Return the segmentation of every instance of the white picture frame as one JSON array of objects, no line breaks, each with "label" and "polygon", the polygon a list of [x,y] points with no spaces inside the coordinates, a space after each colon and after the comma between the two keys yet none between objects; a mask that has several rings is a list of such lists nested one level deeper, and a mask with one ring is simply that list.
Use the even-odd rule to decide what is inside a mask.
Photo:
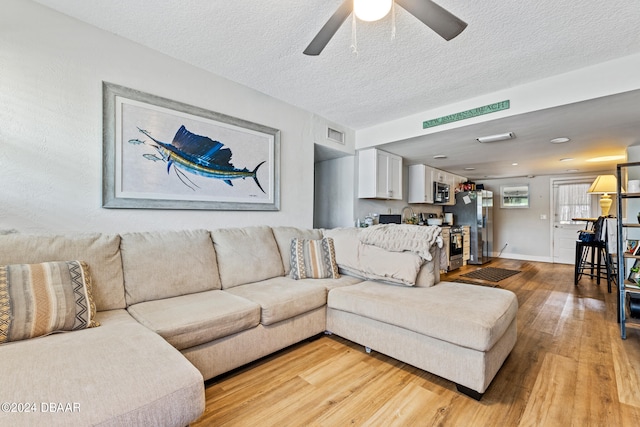
[{"label": "white picture frame", "polygon": [[269,127],[103,81],[103,208],[241,210],[280,210],[280,131]]},{"label": "white picture frame", "polygon": [[501,185],[500,190],[500,208],[524,208],[530,208],[530,201],[529,184],[515,184],[511,185]]}]

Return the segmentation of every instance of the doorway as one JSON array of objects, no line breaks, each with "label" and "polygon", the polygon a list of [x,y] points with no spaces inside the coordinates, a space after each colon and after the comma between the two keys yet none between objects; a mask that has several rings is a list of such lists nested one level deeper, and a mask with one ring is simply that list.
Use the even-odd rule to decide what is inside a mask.
[{"label": "doorway", "polygon": [[597,195],[588,194],[587,191],[595,179],[595,176],[568,179],[560,178],[551,180],[551,207],[553,217],[551,223],[552,258],[554,263],[575,264],[575,243],[577,239],[578,231],[586,228],[586,222],[574,221],[575,218],[590,218],[597,217],[600,212]]}]

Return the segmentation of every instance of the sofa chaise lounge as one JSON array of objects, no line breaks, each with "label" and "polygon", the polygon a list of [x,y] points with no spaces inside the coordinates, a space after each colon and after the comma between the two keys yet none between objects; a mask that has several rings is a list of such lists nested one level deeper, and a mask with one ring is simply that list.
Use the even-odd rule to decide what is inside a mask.
[{"label": "sofa chaise lounge", "polygon": [[[9,342],[0,345],[0,396],[8,405],[0,412],[0,425],[146,425],[185,426],[199,417],[204,410],[204,381],[320,333],[328,331],[455,382],[461,391],[478,399],[486,389],[515,344],[517,303],[514,293],[503,290],[439,281],[438,250],[434,245],[429,263],[412,253],[387,251],[358,242],[358,229],[325,230],[259,226],[240,228],[107,234],[81,234],[56,236],[0,235],[0,266],[82,260],[89,266],[98,327]],[[291,239],[317,240],[331,236],[335,245],[335,259],[344,274],[337,278],[291,278]],[[6,318],[3,322],[3,280],[0,276],[0,334],[10,326]]]}]

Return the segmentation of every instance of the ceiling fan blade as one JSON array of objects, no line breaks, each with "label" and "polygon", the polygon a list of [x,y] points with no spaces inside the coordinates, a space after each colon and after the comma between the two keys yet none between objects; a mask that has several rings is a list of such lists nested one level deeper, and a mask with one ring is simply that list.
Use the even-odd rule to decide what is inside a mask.
[{"label": "ceiling fan blade", "polygon": [[349,15],[351,14],[353,6],[353,0],[345,0],[322,28],[304,51],[303,53],[307,55],[319,55]]},{"label": "ceiling fan blade", "polygon": [[467,24],[440,6],[430,0],[396,0],[396,3],[409,12],[447,41],[452,39],[458,35],[466,28]]}]

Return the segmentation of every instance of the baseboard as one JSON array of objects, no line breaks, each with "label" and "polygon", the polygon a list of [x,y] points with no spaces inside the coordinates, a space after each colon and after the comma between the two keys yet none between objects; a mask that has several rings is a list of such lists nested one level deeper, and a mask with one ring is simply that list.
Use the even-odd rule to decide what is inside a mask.
[{"label": "baseboard", "polygon": [[542,262],[549,263],[553,263],[553,258],[549,256],[536,256],[523,254],[503,253],[498,258],[498,254],[494,253],[493,257],[497,258],[510,259],[528,261]]}]

